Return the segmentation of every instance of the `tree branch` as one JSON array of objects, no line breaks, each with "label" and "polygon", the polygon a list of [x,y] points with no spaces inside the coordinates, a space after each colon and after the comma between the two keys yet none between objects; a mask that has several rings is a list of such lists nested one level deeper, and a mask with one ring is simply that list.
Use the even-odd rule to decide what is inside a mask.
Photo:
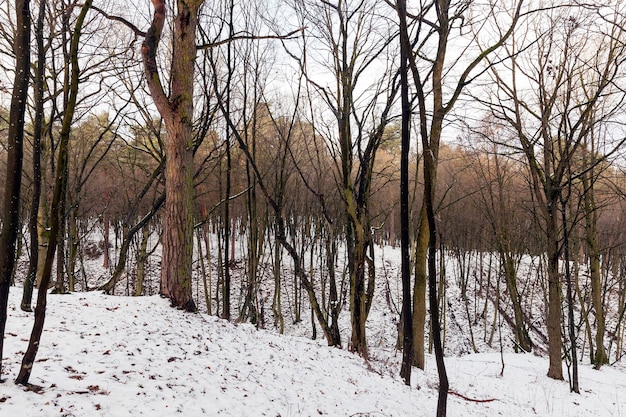
[{"label": "tree branch", "polygon": [[[171,110],[168,99],[163,88],[159,74],[156,59],[156,53],[161,36],[165,21],[166,8],[164,0],[151,0],[155,9],[152,23],[145,37],[141,50],[143,60],[146,79],[151,95],[160,114],[165,118],[171,117],[172,110]],[[172,121],[166,119],[166,123]]]},{"label": "tree branch", "polygon": [[129,21],[123,17],[112,15],[100,8],[92,5],[91,9],[97,12],[106,18],[106,19],[116,21],[121,23],[133,31],[136,37],[146,37],[146,32],[142,31]]},{"label": "tree branch", "polygon": [[296,34],[304,31],[308,27],[302,27],[286,34],[280,35],[258,35],[246,34],[236,35],[225,39],[210,43],[199,45],[196,48],[199,50],[204,50],[209,49],[235,41],[240,40],[255,40],[278,39],[290,39]]}]

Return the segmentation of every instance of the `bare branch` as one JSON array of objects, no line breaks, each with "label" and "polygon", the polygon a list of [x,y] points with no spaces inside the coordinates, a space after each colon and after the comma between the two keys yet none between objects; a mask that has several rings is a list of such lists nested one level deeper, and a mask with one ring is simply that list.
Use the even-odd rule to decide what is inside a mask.
[{"label": "bare branch", "polygon": [[280,35],[260,35],[246,34],[236,35],[225,39],[210,43],[196,46],[198,50],[204,50],[209,49],[226,44],[232,42],[240,40],[255,40],[278,39],[292,39],[294,35],[300,32],[302,32],[308,27],[302,27],[286,34]]},{"label": "bare branch", "polygon": [[109,20],[120,22],[133,31],[136,37],[145,37],[147,32],[142,31],[129,21],[123,17],[112,15],[100,8],[93,5],[91,8]]}]

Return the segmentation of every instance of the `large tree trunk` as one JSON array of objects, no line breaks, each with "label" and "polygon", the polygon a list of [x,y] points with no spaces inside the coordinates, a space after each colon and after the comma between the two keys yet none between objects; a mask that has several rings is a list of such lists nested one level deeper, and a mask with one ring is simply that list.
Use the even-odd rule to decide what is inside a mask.
[{"label": "large tree trunk", "polygon": [[163,252],[161,267],[161,278],[160,293],[171,300],[172,305],[189,311],[195,311],[196,307],[192,297],[191,277],[193,253],[193,150],[191,124],[180,120],[174,120],[168,128],[168,139],[166,143],[166,192],[165,209],[163,217],[163,231],[161,237]]},{"label": "large tree trunk", "polygon": [[193,254],[193,176],[194,172],[192,123],[193,119],[193,81],[196,51],[197,12],[203,1],[177,1],[176,12],[173,28],[173,52],[170,80],[171,90],[169,97],[165,94],[158,71],[156,53],[165,21],[166,9],[165,0],[152,0],[155,9],[152,23],[142,46],[142,53],[146,78],[151,95],[159,112],[164,119],[167,131],[165,147],[166,158],[165,171],[165,183],[166,196],[162,240],[163,254],[161,268],[161,294],[170,299],[172,306],[195,312],[196,307],[192,297],[191,277]]},{"label": "large tree trunk", "polygon": [[12,273],[15,266],[16,244],[19,228],[19,209],[23,153],[24,119],[28,88],[30,69],[30,13],[28,0],[16,0],[15,4],[16,16],[16,31],[14,43],[14,50],[16,58],[15,75],[10,107],[6,174],[2,212],[0,212],[2,229],[0,233],[0,379],[2,374],[2,364],[5,328],[7,319],[8,299]]}]

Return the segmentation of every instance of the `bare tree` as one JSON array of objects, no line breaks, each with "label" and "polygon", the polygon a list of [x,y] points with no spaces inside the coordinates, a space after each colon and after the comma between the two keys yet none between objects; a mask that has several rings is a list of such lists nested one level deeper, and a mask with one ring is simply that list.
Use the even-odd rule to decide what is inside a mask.
[{"label": "bare tree", "polygon": [[479,206],[486,220],[493,235],[492,240],[493,246],[500,257],[500,265],[506,279],[506,286],[513,309],[515,342],[521,350],[528,352],[532,351],[533,344],[530,338],[522,309],[522,301],[517,282],[517,267],[521,253],[525,250],[524,241],[520,237],[519,210],[520,200],[517,196],[516,183],[515,173],[520,167],[518,163],[512,159],[506,157],[507,147],[499,145],[511,142],[511,138],[502,137],[506,132],[487,118],[477,134],[484,137],[490,143],[485,146],[478,146],[475,139],[469,139],[476,150],[473,158],[472,169],[481,185],[477,193]]},{"label": "bare tree", "polygon": [[22,168],[24,128],[24,122],[30,71],[30,39],[31,33],[30,4],[29,0],[16,0],[15,4],[16,20],[16,31],[13,43],[13,48],[15,55],[15,72],[10,106],[9,119],[7,163],[3,203],[0,221],[1,226],[0,235],[0,377],[2,373],[2,363],[7,315],[9,290],[16,256],[16,242],[19,229],[19,211]]},{"label": "bare tree", "polygon": [[[618,85],[622,64],[626,56],[622,18],[617,11],[605,16],[603,8],[557,8],[543,13],[528,21],[525,33],[516,33],[507,51],[511,57],[500,67],[492,72],[498,89],[491,108],[495,117],[508,125],[519,141],[520,149],[526,157],[532,188],[542,220],[548,261],[548,294],[547,317],[549,360],[548,376],[555,379],[563,379],[562,361],[561,286],[563,282],[559,267],[559,258],[565,243],[566,231],[559,215],[569,197],[568,187],[589,169],[582,170],[574,164],[575,156],[585,151],[586,140],[601,123],[610,123],[623,101],[623,91]],[[571,358],[575,363],[576,343],[571,309],[569,313],[569,333]],[[607,143],[603,153],[605,158],[615,150],[619,143]],[[572,390],[577,390],[577,378],[574,374]],[[567,276],[565,284],[572,285]]]},{"label": "bare tree", "polygon": [[21,384],[28,384],[36,355],[38,351],[46,314],[47,290],[51,277],[53,260],[56,249],[56,244],[65,214],[61,211],[67,179],[68,151],[71,130],[78,93],[79,81],[79,74],[78,53],[81,31],[88,11],[91,6],[91,0],[87,0],[83,6],[77,19],[71,42],[70,56],[71,75],[68,86],[68,104],[64,115],[58,153],[58,159],[54,190],[51,206],[52,214],[52,221],[50,235],[50,243],[47,250],[40,291],[38,291],[37,304],[35,310],[35,319],[28,347],[23,359],[16,383]]},{"label": "bare tree", "polygon": [[401,93],[402,110],[401,151],[400,209],[401,213],[401,265],[402,287],[402,322],[407,324],[403,329],[402,343],[403,355],[400,374],[406,385],[410,385],[411,377],[411,370],[413,363],[413,326],[409,325],[412,321],[412,313],[410,265],[410,239],[409,230],[410,226],[409,205],[409,164],[411,107],[409,93],[408,63],[411,47],[408,33],[406,1],[400,0],[396,2],[399,21],[401,53],[400,57]]},{"label": "bare tree", "polygon": [[[421,2],[411,18],[411,43],[413,50],[409,60],[415,91],[414,96],[419,112],[419,134],[423,154],[424,184],[424,198],[419,217],[415,259],[416,273],[413,303],[414,365],[424,368],[424,332],[426,309],[427,255],[429,260],[428,275],[432,334],[435,342],[438,364],[443,371],[443,354],[438,342],[439,322],[437,309],[435,255],[436,249],[435,208],[433,200],[435,195],[438,154],[445,120],[468,85],[481,73],[480,66],[488,56],[499,49],[510,35],[519,18],[522,2],[515,2],[512,8],[489,7],[485,10],[482,5],[471,2],[453,2],[438,0]],[[489,47],[480,52],[472,52],[479,43],[478,36],[469,29],[476,23],[484,27],[494,26],[498,28]],[[440,413],[445,414],[445,400],[443,392],[447,390],[445,371],[439,374],[443,384],[440,388]],[[466,20],[464,16],[475,8],[487,14],[479,23]],[[452,41],[464,47],[455,50],[449,49]],[[513,10],[512,15],[508,15],[508,10]],[[459,27],[459,35],[454,34]],[[506,21],[501,18],[507,16]]]},{"label": "bare tree", "polygon": [[165,144],[166,161],[165,166],[166,196],[162,238],[163,252],[161,267],[161,294],[171,300],[172,305],[189,311],[197,310],[191,292],[191,270],[193,254],[193,199],[194,195],[193,186],[194,165],[193,160],[193,89],[196,49],[196,39],[198,10],[204,1],[178,0],[176,4],[176,12],[173,25],[173,50],[175,54],[172,58],[170,72],[170,82],[171,88],[168,95],[164,89],[159,73],[157,61],[157,50],[166,20],[166,6],[164,0],[153,0],[154,12],[153,19],[142,46],[142,53],[147,84],[155,104],[165,122],[167,133]]},{"label": "bare tree", "polygon": [[24,287],[21,305],[22,311],[32,311],[31,305],[33,288],[36,280],[39,250],[38,233],[38,219],[41,191],[42,176],[41,171],[41,142],[43,131],[44,103],[44,72],[46,57],[44,46],[44,22],[46,10],[46,1],[40,1],[36,25],[37,63],[35,70],[34,87],[35,117],[33,127],[33,145],[32,158],[33,172],[32,197],[29,218],[30,255],[29,268],[24,281]]},{"label": "bare tree", "polygon": [[[372,180],[377,151],[381,145],[385,127],[391,118],[390,113],[398,91],[394,61],[386,59],[392,52],[390,45],[392,38],[391,17],[384,15],[387,10],[367,1],[359,2],[340,0],[334,3],[298,1],[295,5],[298,11],[320,36],[309,45],[305,41],[303,54],[293,54],[309,83],[314,86],[320,98],[329,111],[335,131],[325,131],[330,150],[336,160],[333,175],[343,203],[348,269],[350,277],[350,307],[352,330],[350,349],[366,357],[368,353],[365,325],[374,294],[375,268],[372,256],[373,242],[369,204],[372,192]],[[315,65],[320,65],[322,70],[334,79],[334,88],[327,87],[317,76]],[[315,49],[331,56],[331,62],[313,61],[311,49]],[[367,82],[368,71],[372,71],[377,64],[385,68],[372,82]]]}]

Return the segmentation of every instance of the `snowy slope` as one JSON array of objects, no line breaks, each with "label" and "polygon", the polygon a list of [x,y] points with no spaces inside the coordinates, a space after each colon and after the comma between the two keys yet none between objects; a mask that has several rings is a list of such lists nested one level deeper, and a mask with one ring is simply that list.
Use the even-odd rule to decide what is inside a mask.
[{"label": "snowy slope", "polygon": [[[0,385],[0,416],[272,416],[435,416],[437,379],[433,358],[429,357],[427,371],[414,370],[412,388],[406,387],[398,377],[400,354],[390,350],[378,350],[370,363],[343,350],[327,347],[319,342],[257,330],[249,325],[235,325],[207,315],[185,313],[169,308],[167,302],[157,297],[130,298],[105,296],[95,292],[50,296],[46,328],[30,382],[42,386],[41,392],[30,392],[13,384],[31,329],[32,315],[19,310],[19,288],[12,288],[5,346],[4,375],[5,383]],[[504,354],[504,377],[499,376],[502,367],[499,353],[486,353],[446,358],[452,391],[472,399],[493,401],[475,402],[451,393],[448,406],[448,416],[626,416],[626,374],[623,369],[604,367],[598,372],[585,365],[581,369],[581,395],[570,394],[567,382],[552,381],[545,377],[546,360],[530,355]]]}]

